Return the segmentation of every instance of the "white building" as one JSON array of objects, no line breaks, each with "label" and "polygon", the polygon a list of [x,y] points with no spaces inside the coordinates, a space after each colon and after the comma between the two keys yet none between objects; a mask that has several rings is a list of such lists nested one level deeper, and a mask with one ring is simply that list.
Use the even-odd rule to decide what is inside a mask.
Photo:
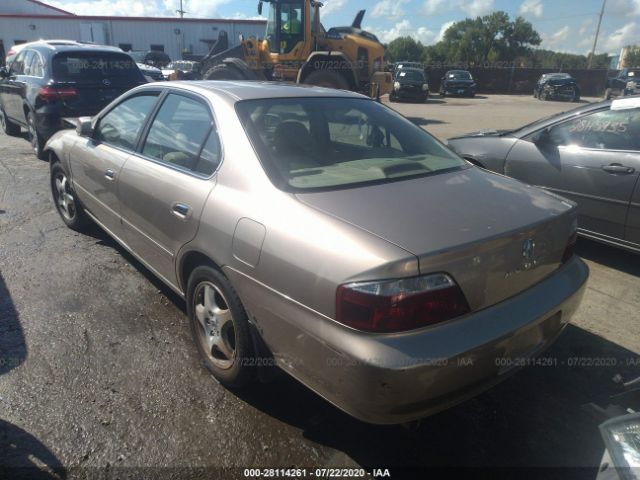
[{"label": "white building", "polygon": [[0,0],[0,58],[4,59],[5,53],[15,44],[41,39],[70,39],[118,46],[124,50],[160,50],[165,52],[173,59],[180,59],[182,50],[198,55],[203,55],[207,53],[212,42],[216,40],[220,31],[227,31],[230,47],[238,44],[240,35],[260,37],[264,35],[265,21],[259,20],[174,18],[154,17],[133,17],[79,16],[45,4],[36,0]]}]

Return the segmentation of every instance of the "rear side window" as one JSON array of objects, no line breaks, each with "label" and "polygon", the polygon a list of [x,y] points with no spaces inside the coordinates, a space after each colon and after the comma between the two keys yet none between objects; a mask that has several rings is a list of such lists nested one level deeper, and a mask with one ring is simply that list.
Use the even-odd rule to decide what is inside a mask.
[{"label": "rear side window", "polygon": [[88,84],[103,83],[106,79],[113,85],[143,83],[144,79],[134,61],[128,55],[106,52],[62,52],[53,57],[52,70],[54,79],[61,82],[71,82]]},{"label": "rear side window", "polygon": [[143,155],[151,157],[169,165],[207,176],[213,173],[220,160],[220,146],[208,106],[202,102],[182,95],[170,94],[165,100],[151,126],[142,151]]},{"label": "rear side window", "polygon": [[138,95],[125,100],[107,113],[99,122],[96,132],[96,140],[113,146],[130,150],[134,150],[138,136],[149,114],[153,108],[157,99],[157,93]]},{"label": "rear side window", "polygon": [[607,110],[598,112],[565,122],[552,128],[550,132],[551,141],[556,145],[569,146],[576,146],[587,148],[609,150],[640,150],[640,109],[630,109],[617,111]]},{"label": "rear side window", "polygon": [[25,56],[28,52],[24,51],[19,52],[14,61],[11,63],[10,72],[11,75],[22,75],[24,71]]}]

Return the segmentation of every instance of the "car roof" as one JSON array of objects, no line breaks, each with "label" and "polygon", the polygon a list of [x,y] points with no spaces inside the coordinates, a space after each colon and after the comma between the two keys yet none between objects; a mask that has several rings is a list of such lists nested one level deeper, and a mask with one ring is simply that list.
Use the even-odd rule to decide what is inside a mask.
[{"label": "car roof", "polygon": [[287,82],[251,81],[244,80],[240,81],[205,81],[181,81],[167,82],[160,85],[153,83],[137,87],[136,91],[158,88],[166,88],[190,91],[207,96],[214,94],[232,104],[245,100],[281,98],[322,97],[352,98],[369,99],[369,97],[356,93],[344,90],[339,90],[309,85],[301,85]]},{"label": "car roof", "polygon": [[124,53],[120,48],[112,46],[64,40],[44,40],[40,41],[32,42],[23,45],[24,47],[34,49],[45,52],[83,51],[94,51],[109,52]]}]

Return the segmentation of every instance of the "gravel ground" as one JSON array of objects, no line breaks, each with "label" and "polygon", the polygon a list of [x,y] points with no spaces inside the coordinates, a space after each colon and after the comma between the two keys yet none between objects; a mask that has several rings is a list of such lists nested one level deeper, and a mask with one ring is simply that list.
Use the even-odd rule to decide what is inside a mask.
[{"label": "gravel ground", "polygon": [[[287,376],[279,374],[273,382],[233,393],[218,385],[199,362],[191,340],[183,302],[97,228],[86,236],[66,229],[53,208],[48,185],[48,164],[34,158],[25,139],[0,135],[0,478],[4,467],[36,466],[45,478],[80,478],[100,475],[222,478],[242,475],[242,470],[219,470],[226,467],[354,466],[391,468],[392,479],[411,474],[402,466],[584,467],[592,469],[599,463],[604,448],[597,429],[598,421],[580,406],[603,400],[616,389],[610,379],[618,372],[626,376],[639,369],[633,362],[640,358],[640,263],[637,256],[581,239],[577,252],[587,260],[592,272],[583,306],[558,342],[545,354],[553,366],[531,366],[485,394],[426,420],[414,428],[370,426],[348,417]],[[473,99],[434,99],[425,105],[397,104],[392,105],[441,138],[483,127],[502,127],[535,119],[543,114],[568,108],[566,104],[542,103],[522,96]],[[605,359],[602,366],[574,364],[573,357]],[[585,470],[568,470],[561,474],[583,477]]]}]

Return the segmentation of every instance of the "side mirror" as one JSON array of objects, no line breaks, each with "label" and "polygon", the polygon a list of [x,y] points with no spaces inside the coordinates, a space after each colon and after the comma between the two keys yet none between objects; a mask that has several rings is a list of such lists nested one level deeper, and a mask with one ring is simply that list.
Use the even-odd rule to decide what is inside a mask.
[{"label": "side mirror", "polygon": [[79,136],[86,137],[91,137],[93,133],[92,121],[92,117],[79,117],[76,126],[76,131]]},{"label": "side mirror", "polygon": [[1,67],[0,70],[0,78],[4,79],[9,77],[9,71],[7,67]]},{"label": "side mirror", "polygon": [[263,3],[261,0],[258,4],[258,10],[257,8],[258,14],[258,15],[262,15],[263,7]]}]

